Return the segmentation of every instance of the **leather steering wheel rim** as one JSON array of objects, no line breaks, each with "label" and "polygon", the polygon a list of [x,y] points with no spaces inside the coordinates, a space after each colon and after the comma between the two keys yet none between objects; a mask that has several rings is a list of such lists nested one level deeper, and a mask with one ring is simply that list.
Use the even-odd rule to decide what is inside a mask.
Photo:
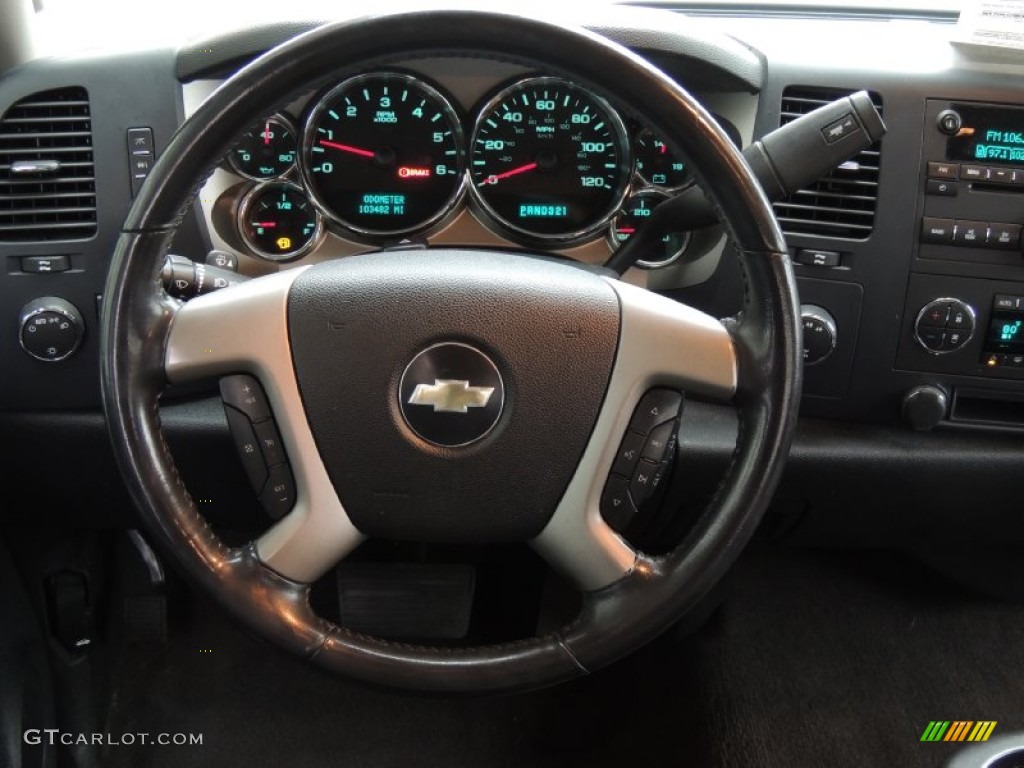
[{"label": "leather steering wheel rim", "polygon": [[[725,572],[751,537],[776,486],[794,431],[802,376],[798,297],[784,241],[766,198],[739,153],[710,116],[685,90],[630,51],[597,35],[518,16],[472,11],[404,13],[326,25],[275,48],[234,75],[182,126],[160,158],[128,216],[113,259],[105,291],[101,338],[103,404],[117,459],[133,499],[149,531],[190,577],[259,635],[319,665],[370,682],[413,689],[447,691],[509,691],[556,683],[602,667],[655,637],[697,603]],[[628,573],[605,587],[584,592],[583,609],[573,624],[554,633],[508,644],[457,649],[401,644],[362,635],[318,618],[309,607],[309,585],[283,577],[263,564],[255,547],[227,548],[209,528],[179,477],[159,425],[158,398],[167,383],[167,343],[179,305],[164,295],[156,277],[172,236],[209,173],[230,148],[230,141],[252,122],[300,92],[313,90],[356,70],[439,55],[482,56],[538,66],[609,94],[603,83],[617,83],[612,95],[617,105],[641,114],[690,160],[697,180],[714,203],[736,249],[745,279],[744,311],[724,323],[734,346],[737,382],[733,399],[741,419],[735,454],[721,487],[687,539],[664,557],[638,555]]]}]

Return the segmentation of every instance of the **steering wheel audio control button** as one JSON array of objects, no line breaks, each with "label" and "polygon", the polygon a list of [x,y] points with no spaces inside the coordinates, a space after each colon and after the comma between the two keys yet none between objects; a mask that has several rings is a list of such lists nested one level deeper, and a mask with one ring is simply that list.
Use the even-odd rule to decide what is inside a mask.
[{"label": "steering wheel audio control button", "polygon": [[615,475],[611,475],[608,479],[601,500],[601,512],[605,520],[613,529],[621,531],[626,528],[635,516],[637,511],[629,492],[629,483],[626,478]]},{"label": "steering wheel audio control button", "polygon": [[638,464],[631,479],[629,489],[634,502],[639,508],[651,497],[655,487],[653,481],[658,469],[658,464],[645,459]]},{"label": "steering wheel audio control button", "polygon": [[676,446],[680,415],[683,407],[683,393],[667,389],[654,389],[644,395],[634,412],[627,432],[620,445],[607,480],[601,502],[602,516],[611,527],[620,533],[628,529],[639,512],[650,502],[656,501],[657,492],[672,464]]},{"label": "steering wheel audio control button", "polygon": [[683,397],[681,393],[666,389],[654,389],[645,394],[636,409],[630,424],[630,429],[646,435],[655,427],[665,422],[674,420],[681,413]]},{"label": "steering wheel audio control button", "polygon": [[656,462],[662,461],[668,451],[674,447],[676,420],[660,425],[651,432],[643,448],[642,458]]},{"label": "steering wheel audio control button", "polygon": [[633,470],[640,458],[645,444],[645,435],[633,432],[628,432],[621,444],[611,470],[613,474],[628,476],[632,474]]}]

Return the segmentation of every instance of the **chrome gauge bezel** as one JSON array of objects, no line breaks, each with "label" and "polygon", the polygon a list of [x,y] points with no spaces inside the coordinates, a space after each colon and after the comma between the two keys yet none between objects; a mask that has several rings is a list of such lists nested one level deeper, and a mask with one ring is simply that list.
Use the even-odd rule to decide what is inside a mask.
[{"label": "chrome gauge bezel", "polygon": [[[633,190],[623,202],[623,206],[616,213],[608,223],[606,240],[613,252],[624,245],[616,238],[615,221],[619,213],[624,211],[626,203],[633,197],[642,195],[651,196],[657,196],[663,198],[662,202],[666,202],[672,199],[673,195],[667,191],[667,188],[650,186]],[[678,233],[683,236],[682,244],[672,255],[667,258],[659,260],[648,260],[640,259],[636,261],[634,266],[647,270],[657,269],[669,266],[677,262],[683,255],[689,246],[692,239],[692,231]]]},{"label": "chrome gauge bezel", "polygon": [[[394,70],[375,70],[350,77],[327,90],[313,101],[303,122],[298,160],[298,170],[307,195],[329,226],[340,228],[342,234],[355,236],[364,241],[378,243],[383,239],[430,232],[447,223],[466,194],[467,178],[467,151],[461,116],[450,98],[436,86],[421,76]],[[438,211],[427,219],[412,226],[395,229],[371,229],[351,223],[335,212],[318,194],[309,158],[315,135],[315,123],[336,96],[362,83],[382,78],[402,81],[423,90],[445,112],[451,126],[461,168],[453,191]]]},{"label": "chrome gauge bezel", "polygon": [[[325,234],[324,219],[318,208],[312,203],[312,199],[307,189],[292,181],[278,178],[255,184],[243,195],[237,207],[235,218],[236,230],[242,242],[252,255],[276,263],[285,263],[293,261],[311,252],[323,241]],[[284,254],[266,252],[253,243],[246,231],[245,223],[254,202],[270,187],[284,187],[306,198],[310,203],[316,218],[316,226],[313,234],[307,243],[297,250]]]},{"label": "chrome gauge bezel", "polygon": [[285,113],[276,112],[262,119],[265,121],[270,120],[276,120],[284,124],[290,131],[294,138],[295,150],[295,158],[289,166],[278,175],[268,177],[249,174],[238,167],[235,157],[235,147],[227,154],[227,163],[231,172],[241,177],[254,182],[261,183],[278,181],[287,178],[297,167],[300,150],[300,138],[295,121]]},{"label": "chrome gauge bezel", "polygon": [[[479,213],[487,224],[492,224],[502,234],[527,245],[552,246],[550,245],[569,246],[596,239],[619,211],[624,201],[632,190],[632,181],[635,176],[635,165],[631,137],[619,112],[604,98],[590,89],[560,77],[539,75],[520,78],[502,87],[480,107],[475,110],[475,116],[468,146],[466,178],[473,209]],[[493,111],[514,93],[525,87],[543,87],[552,85],[570,89],[583,94],[605,112],[623,158],[619,188],[604,214],[588,226],[570,232],[553,235],[534,231],[511,222],[493,208],[478,189],[472,178],[472,152],[477,140],[481,125]]]},{"label": "chrome gauge bezel", "polygon": [[[686,176],[681,184],[672,186],[657,184],[645,176],[639,167],[637,150],[636,145],[643,134],[648,133],[656,137],[655,131],[644,125],[637,125],[631,137],[631,148],[634,159],[634,175],[636,182],[634,192],[652,190],[666,193],[670,196],[694,185],[695,181],[692,172],[688,167],[685,172]],[[669,148],[675,154],[679,154],[677,150]]]}]

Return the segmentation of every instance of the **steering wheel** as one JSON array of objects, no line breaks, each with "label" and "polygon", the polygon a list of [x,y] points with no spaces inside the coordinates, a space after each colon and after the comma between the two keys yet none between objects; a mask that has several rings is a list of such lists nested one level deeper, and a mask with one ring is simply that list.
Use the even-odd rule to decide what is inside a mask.
[{"label": "steering wheel", "polygon": [[[469,10],[388,15],[324,26],[275,48],[231,77],[176,133],[128,215],[106,282],[101,341],[104,407],[120,469],[147,528],[181,568],[237,618],[269,640],[331,670],[384,685],[439,691],[508,691],[550,684],[594,671],[647,642],[685,614],[722,576],[755,530],[777,482],[792,439],[802,375],[797,294],[785,244],[768,202],[739,153],[708,113],[681,86],[628,50],[596,34],[511,15]],[[508,253],[433,249],[366,254],[268,275],[182,304],[164,294],[156,276],[174,232],[207,176],[249,124],[295,96],[368,67],[441,55],[489,57],[540,68],[584,84],[645,118],[688,159],[732,239],[745,275],[744,310],[726,321],[574,264]],[[582,591],[582,609],[572,623],[552,633],[502,645],[457,648],[395,643],[334,625],[312,612],[309,587],[369,535],[401,540],[481,543],[523,540]],[[243,372],[259,378],[273,412],[296,480],[294,509],[248,546],[227,548],[210,529],[186,490],[161,431],[157,400],[167,384]],[[653,557],[637,551],[605,522],[599,510],[602,489],[634,409],[647,391],[663,386],[735,404],[741,421],[735,454],[720,488],[686,539],[667,555]],[[435,445],[410,428],[403,414],[412,362],[438,349],[455,354],[445,365],[490,378],[496,412],[470,445]],[[415,386],[438,382],[411,374]]]}]

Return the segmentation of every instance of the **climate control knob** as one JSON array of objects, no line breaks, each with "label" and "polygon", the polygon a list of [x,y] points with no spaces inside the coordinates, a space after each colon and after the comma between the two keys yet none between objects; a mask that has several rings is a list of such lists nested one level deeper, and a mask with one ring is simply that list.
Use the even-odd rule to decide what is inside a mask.
[{"label": "climate control knob", "polygon": [[801,306],[801,312],[803,335],[803,357],[805,366],[812,366],[822,363],[832,355],[837,345],[837,327],[836,322],[832,315],[821,306],[806,304]]},{"label": "climate control knob", "polygon": [[952,298],[940,298],[931,301],[920,310],[915,321],[914,330],[915,341],[926,351],[934,355],[944,354],[956,351],[964,347],[974,335],[976,322],[976,313],[970,305],[960,299]]},{"label": "climate control knob", "polygon": [[85,331],[84,322],[78,309],[68,301],[57,297],[42,297],[31,302],[21,309],[19,320],[19,341],[26,353],[39,360],[47,362],[59,362],[71,356],[80,346]]}]

